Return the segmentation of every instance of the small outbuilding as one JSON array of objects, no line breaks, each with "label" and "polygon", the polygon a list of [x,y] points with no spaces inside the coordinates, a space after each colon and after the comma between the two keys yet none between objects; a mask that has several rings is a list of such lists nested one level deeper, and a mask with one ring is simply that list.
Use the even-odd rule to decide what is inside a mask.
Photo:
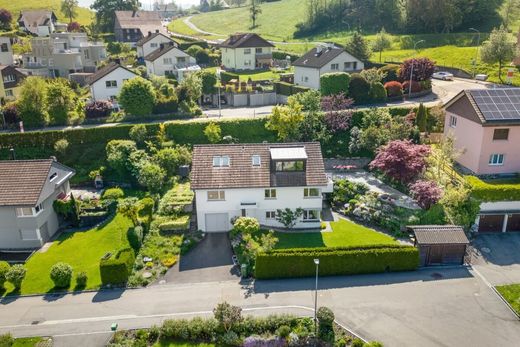
[{"label": "small outbuilding", "polygon": [[442,265],[463,265],[469,241],[462,227],[450,225],[426,225],[424,226],[409,226],[408,230],[414,233],[415,245],[419,250],[421,266]]}]

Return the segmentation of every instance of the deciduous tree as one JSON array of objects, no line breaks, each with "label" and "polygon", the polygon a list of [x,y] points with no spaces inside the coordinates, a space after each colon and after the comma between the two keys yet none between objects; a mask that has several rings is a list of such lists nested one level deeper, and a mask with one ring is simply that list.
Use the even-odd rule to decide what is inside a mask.
[{"label": "deciduous tree", "polygon": [[62,0],[61,5],[61,11],[68,19],[69,17],[69,23],[72,23],[74,18],[76,18],[77,14],[78,0]]},{"label": "deciduous tree", "polygon": [[132,115],[140,116],[151,115],[156,99],[155,91],[151,82],[141,77],[136,77],[124,82],[118,98],[125,112]]},{"label": "deciduous tree", "polygon": [[365,39],[360,33],[356,31],[346,43],[346,50],[355,57],[363,61],[369,61],[371,53],[369,45]]},{"label": "deciduous tree", "polygon": [[516,49],[516,44],[511,36],[503,26],[502,27],[493,29],[487,41],[482,45],[481,52],[481,57],[482,61],[488,64],[498,64],[498,75],[501,82],[502,82],[502,69],[505,64],[510,62],[515,57]]},{"label": "deciduous tree", "polygon": [[387,49],[391,47],[391,39],[390,35],[387,34],[384,28],[382,28],[380,32],[376,35],[375,39],[372,44],[372,50],[375,52],[379,52],[379,61],[381,64],[382,60],[382,52]]},{"label": "deciduous tree", "polygon": [[298,138],[298,129],[300,124],[304,119],[304,115],[302,111],[302,106],[293,99],[289,101],[288,106],[275,106],[271,115],[266,124],[266,128],[277,132],[279,139],[283,141],[294,140]]},{"label": "deciduous tree", "polygon": [[432,181],[419,180],[410,185],[410,190],[412,197],[416,200],[420,207],[427,210],[441,199],[442,195],[442,189],[438,186],[436,182]]}]

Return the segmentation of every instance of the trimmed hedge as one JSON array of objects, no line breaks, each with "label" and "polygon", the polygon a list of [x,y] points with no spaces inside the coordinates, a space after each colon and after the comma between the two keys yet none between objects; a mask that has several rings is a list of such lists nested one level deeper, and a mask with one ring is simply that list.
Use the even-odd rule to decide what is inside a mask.
[{"label": "trimmed hedge", "polygon": [[329,73],[323,74],[320,78],[320,87],[322,95],[326,96],[331,95],[338,94],[343,92],[347,96],[349,91],[349,86],[351,78],[350,74],[343,72],[338,72],[336,73]]},{"label": "trimmed hedge", "polygon": [[470,184],[473,189],[472,194],[474,198],[487,202],[500,201],[516,201],[520,200],[520,179],[499,179],[487,182],[482,180],[475,176],[467,176],[466,181]]},{"label": "trimmed hedge", "polygon": [[113,255],[107,258],[102,258],[100,261],[100,270],[101,280],[103,285],[112,284],[123,284],[127,282],[133,266],[135,259],[134,251],[129,248],[119,250],[115,256]]},{"label": "trimmed hedge", "polygon": [[221,83],[225,85],[227,85],[231,80],[235,79],[239,81],[240,80],[240,76],[238,74],[230,72],[225,71],[221,71],[220,75]]},{"label": "trimmed hedge", "polygon": [[175,219],[167,222],[165,222],[159,225],[159,229],[162,231],[171,232],[177,232],[187,230],[189,229],[190,221],[190,217],[188,216],[182,216],[180,217]]},{"label": "trimmed hedge", "polygon": [[274,89],[274,91],[278,94],[282,95],[289,96],[299,93],[305,92],[309,90],[310,90],[310,88],[303,86],[296,85],[285,82],[279,81],[273,83]]},{"label": "trimmed hedge", "polygon": [[419,253],[417,248],[409,246],[393,245],[371,245],[373,246],[355,247],[326,248],[286,249],[274,250],[270,252],[258,254],[256,258],[255,277],[259,279],[264,279],[314,276],[316,271],[313,259],[320,258],[319,272],[321,276],[347,275],[373,273],[380,273],[390,271],[409,271],[416,270],[419,265]]}]

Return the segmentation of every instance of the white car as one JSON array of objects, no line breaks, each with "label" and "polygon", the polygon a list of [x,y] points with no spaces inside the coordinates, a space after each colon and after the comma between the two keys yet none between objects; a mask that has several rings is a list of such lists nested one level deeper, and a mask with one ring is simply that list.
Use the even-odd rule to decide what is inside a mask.
[{"label": "white car", "polygon": [[437,72],[433,73],[432,77],[436,79],[445,80],[453,80],[454,75],[448,72],[442,71]]}]

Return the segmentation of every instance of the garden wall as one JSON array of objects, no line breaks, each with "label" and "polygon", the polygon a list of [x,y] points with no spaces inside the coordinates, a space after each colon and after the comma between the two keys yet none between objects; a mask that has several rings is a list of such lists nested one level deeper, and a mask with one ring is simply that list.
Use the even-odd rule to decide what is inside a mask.
[{"label": "garden wall", "polygon": [[320,276],[350,275],[361,274],[417,270],[419,263],[419,253],[416,247],[396,245],[374,245],[366,247],[324,248],[292,249],[282,249],[258,254],[256,258],[255,277],[259,279],[265,279],[299,277],[309,277],[315,275],[316,268],[313,259],[320,259],[319,270]]}]

